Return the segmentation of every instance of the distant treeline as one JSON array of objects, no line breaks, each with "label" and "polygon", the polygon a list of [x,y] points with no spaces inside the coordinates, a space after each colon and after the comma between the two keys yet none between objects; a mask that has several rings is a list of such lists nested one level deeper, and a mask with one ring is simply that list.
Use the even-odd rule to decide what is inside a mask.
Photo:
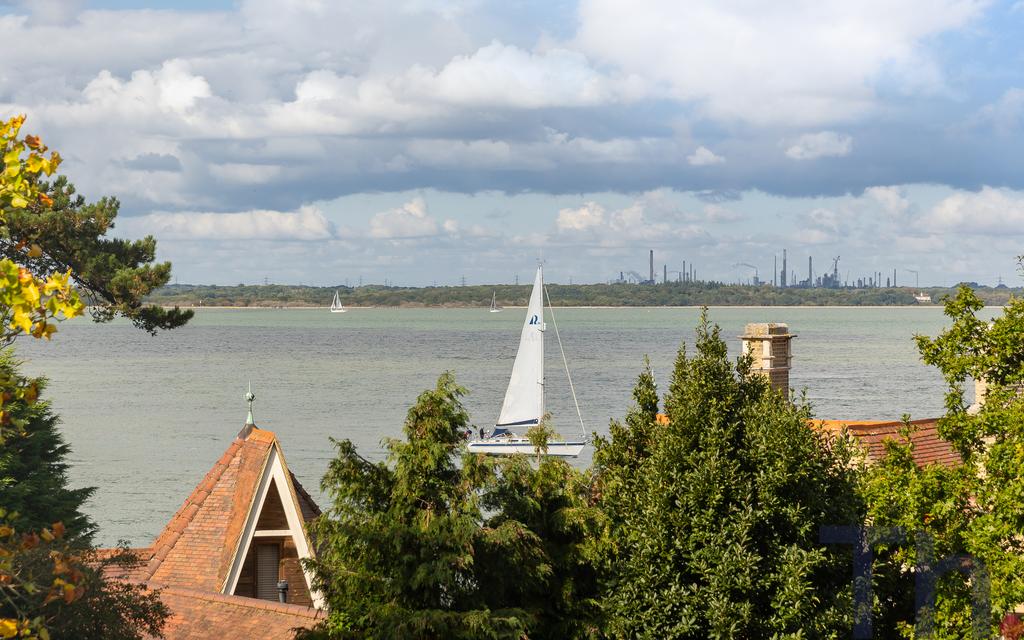
[{"label": "distant treeline", "polygon": [[[547,285],[552,303],[557,306],[833,306],[914,305],[917,291],[930,295],[936,304],[953,292],[954,288],[882,288],[864,289],[784,288],[700,282],[690,283],[670,282],[656,285],[612,284]],[[293,285],[244,285],[230,286],[177,284],[162,287],[149,296],[148,300],[156,304],[190,306],[272,307],[329,306],[335,291],[339,292],[343,305],[350,306],[408,307],[488,307],[494,293],[500,306],[526,306],[532,285],[485,285],[412,288],[369,285],[358,287],[320,287]],[[1020,298],[1024,289],[1001,287],[975,287],[976,294],[988,305],[1005,305],[1012,294]]]}]

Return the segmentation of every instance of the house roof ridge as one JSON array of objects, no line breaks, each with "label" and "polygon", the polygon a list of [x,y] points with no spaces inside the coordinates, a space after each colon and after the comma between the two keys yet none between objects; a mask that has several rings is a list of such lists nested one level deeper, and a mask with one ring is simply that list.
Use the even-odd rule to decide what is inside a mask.
[{"label": "house roof ridge", "polygon": [[259,609],[306,618],[317,618],[322,616],[323,612],[311,606],[283,603],[236,595],[231,595],[177,586],[171,586],[149,583],[150,587],[161,592],[211,602],[219,602],[249,608]]},{"label": "house roof ridge", "polygon": [[144,571],[140,574],[140,580],[144,582],[150,580],[157,572],[167,556],[175,546],[182,535],[202,508],[206,501],[244,445],[249,442],[255,442],[271,444],[276,442],[276,435],[272,432],[252,425],[247,426],[235,437],[221,456],[189,495],[148,549],[148,556],[139,558],[146,563]]}]

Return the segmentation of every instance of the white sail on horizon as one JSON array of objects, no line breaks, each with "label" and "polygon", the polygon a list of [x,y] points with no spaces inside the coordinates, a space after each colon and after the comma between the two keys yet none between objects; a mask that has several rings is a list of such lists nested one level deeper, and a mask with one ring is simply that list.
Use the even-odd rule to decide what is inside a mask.
[{"label": "white sail on horizon", "polygon": [[336,313],[340,312],[344,312],[345,310],[340,300],[339,293],[336,289],[336,291],[329,311]]},{"label": "white sail on horizon", "polygon": [[545,328],[543,308],[543,274],[542,267],[538,266],[518,349],[509,383],[496,427],[503,428],[538,424],[544,413],[544,332]]}]

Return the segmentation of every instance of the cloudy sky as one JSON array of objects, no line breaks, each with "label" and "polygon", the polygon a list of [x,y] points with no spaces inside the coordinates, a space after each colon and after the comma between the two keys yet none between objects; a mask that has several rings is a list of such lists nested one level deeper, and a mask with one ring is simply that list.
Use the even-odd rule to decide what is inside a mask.
[{"label": "cloudy sky", "polygon": [[65,155],[64,171],[89,199],[113,194],[122,201],[121,235],[155,234],[181,282],[233,284],[264,281],[325,284],[364,281],[419,285],[510,281],[527,274],[542,250],[551,281],[602,282],[625,270],[646,271],[648,248],[671,270],[693,261],[700,275],[727,281],[750,277],[752,263],[766,279],[784,247],[801,279],[811,254],[820,273],[839,255],[841,278],[897,269],[906,283],[918,269],[922,285],[970,280],[1019,284],[1014,257],[1024,250],[1024,1],[926,0],[878,1],[620,0],[401,0],[392,3],[336,0],[138,1],[0,0],[0,115],[28,113],[27,127]]}]

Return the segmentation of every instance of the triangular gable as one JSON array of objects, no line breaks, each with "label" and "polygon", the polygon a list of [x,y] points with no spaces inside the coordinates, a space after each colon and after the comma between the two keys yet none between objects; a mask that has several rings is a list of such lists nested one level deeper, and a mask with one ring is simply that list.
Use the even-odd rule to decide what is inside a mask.
[{"label": "triangular gable", "polygon": [[285,512],[289,533],[302,557],[309,557],[311,546],[303,528],[304,521],[318,514],[318,509],[288,470],[275,435],[250,425],[243,429],[189,497],[150,547],[145,568],[138,573],[138,579],[158,585],[225,593],[228,582],[237,581],[237,571],[233,576],[232,571],[244,558],[237,558],[240,549],[248,549],[255,528],[252,518],[261,512],[271,481],[282,490],[278,492],[279,507]]},{"label": "triangular gable", "polygon": [[[294,545],[300,561],[312,557],[312,548],[304,526],[303,509],[279,445],[275,440],[270,450],[257,488],[233,553],[232,559],[220,591],[229,595],[234,593],[245,561],[254,540],[264,536],[289,539]],[[312,590],[311,576],[304,568],[301,573],[305,581],[305,587],[317,608],[322,607],[321,597]],[[261,524],[276,527],[272,529],[261,528]],[[280,515],[284,515],[284,522],[280,522]]]}]

